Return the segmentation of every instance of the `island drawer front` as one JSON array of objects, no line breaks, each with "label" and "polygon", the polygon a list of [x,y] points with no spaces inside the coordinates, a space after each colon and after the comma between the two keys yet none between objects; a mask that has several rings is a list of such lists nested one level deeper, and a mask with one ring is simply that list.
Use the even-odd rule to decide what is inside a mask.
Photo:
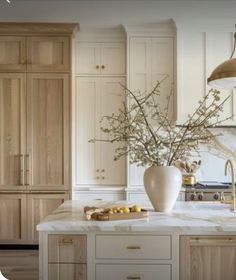
[{"label": "island drawer front", "polygon": [[48,240],[48,262],[51,263],[86,263],[87,261],[87,240],[86,235],[49,235]]},{"label": "island drawer front", "polygon": [[48,267],[48,280],[86,280],[86,273],[87,267],[86,269],[86,264],[49,264]]},{"label": "island drawer front", "polygon": [[144,259],[163,260],[167,260],[171,259],[171,236],[167,235],[166,236],[142,235],[96,235],[96,258],[101,259]]},{"label": "island drawer front", "polygon": [[106,280],[110,279],[115,280],[156,280],[154,279],[163,280],[171,280],[171,265],[161,265],[153,264],[155,265],[133,264],[99,264],[97,265],[96,266],[96,280]]}]

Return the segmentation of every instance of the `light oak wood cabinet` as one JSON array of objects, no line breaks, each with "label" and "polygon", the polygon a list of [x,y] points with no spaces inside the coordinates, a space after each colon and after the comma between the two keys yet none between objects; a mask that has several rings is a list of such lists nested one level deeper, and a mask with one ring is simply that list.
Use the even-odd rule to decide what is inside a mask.
[{"label": "light oak wood cabinet", "polygon": [[105,185],[124,185],[126,176],[125,163],[125,159],[124,158],[114,162],[114,152],[117,145],[103,142],[89,143],[88,141],[93,138],[102,139],[107,139],[107,136],[100,130],[102,116],[109,115],[118,111],[125,99],[124,92],[120,84],[125,84],[125,79],[116,77],[109,78],[101,77],[76,77],[76,110],[75,114],[76,128],[75,134],[76,140],[76,144],[75,148],[76,154],[75,165],[76,185],[86,185],[90,184]]},{"label": "light oak wood cabinet", "polygon": [[[0,219],[0,242],[6,243],[6,239],[10,243],[37,243],[36,224],[58,206],[67,198],[71,187],[70,170],[70,130],[71,68],[73,33],[78,28],[78,24],[31,23],[0,23],[0,192],[2,212],[6,213]],[[34,191],[41,192],[40,194],[29,194]],[[11,194],[14,192],[23,192],[19,194]],[[9,192],[9,194],[1,194],[1,192]],[[7,222],[12,220],[12,224]]]},{"label": "light oak wood cabinet", "polygon": [[66,74],[28,74],[27,103],[27,150],[25,158],[26,162],[25,170],[26,174],[25,182],[31,190],[54,190],[69,189],[70,182],[69,163],[70,154],[69,141],[70,137],[69,110],[70,106],[69,101],[69,76]]},{"label": "light oak wood cabinet", "polygon": [[64,193],[58,194],[44,194],[46,193],[39,194],[35,193],[37,194],[28,194],[27,197],[27,210],[28,232],[28,240],[32,243],[38,243],[38,232],[36,231],[36,227],[39,222],[54,211],[57,207],[61,205],[65,200],[69,199],[69,195]]},{"label": "light oak wood cabinet", "polygon": [[0,36],[0,71],[25,71],[26,69],[26,41],[25,37],[17,36]]},{"label": "light oak wood cabinet", "polygon": [[64,280],[65,278],[69,280],[87,280],[87,235],[52,235],[54,234],[48,236],[48,280]]},{"label": "light oak wood cabinet", "polygon": [[10,194],[4,193],[6,194],[0,194],[0,214],[1,212],[0,219],[0,243],[22,243],[27,241],[27,223],[26,194]]},{"label": "light oak wood cabinet", "polygon": [[25,74],[19,73],[0,73],[0,190],[25,190],[26,188],[23,181],[24,174],[23,169],[23,155],[25,152],[26,130],[26,79]]},{"label": "light oak wood cabinet", "polygon": [[182,236],[180,240],[180,280],[221,280],[223,279],[228,280],[234,280],[236,273],[236,236]]},{"label": "light oak wood cabinet", "polygon": [[48,267],[48,272],[49,270],[48,276],[48,280],[65,280],[63,279],[72,280],[85,280],[87,279],[86,274],[86,265],[84,264],[49,264]]},{"label": "light oak wood cabinet", "polygon": [[125,44],[121,42],[108,42],[104,43],[86,42],[78,42],[76,45],[76,54],[77,52],[76,61],[76,74],[80,75],[82,74],[105,75],[124,75],[126,71],[125,70]]},{"label": "light oak wood cabinet", "polygon": [[27,61],[26,59],[27,67],[27,71],[33,72],[38,71],[43,72],[47,71],[56,72],[65,72],[70,71],[70,37],[52,36],[31,36],[27,38]]},{"label": "light oak wood cabinet", "polygon": [[0,193],[0,243],[7,244],[11,243],[18,244],[38,244],[38,233],[36,230],[36,225],[44,218],[50,214],[60,205],[66,200],[69,199],[69,195],[65,193],[22,193],[13,193],[8,192],[4,193]]}]

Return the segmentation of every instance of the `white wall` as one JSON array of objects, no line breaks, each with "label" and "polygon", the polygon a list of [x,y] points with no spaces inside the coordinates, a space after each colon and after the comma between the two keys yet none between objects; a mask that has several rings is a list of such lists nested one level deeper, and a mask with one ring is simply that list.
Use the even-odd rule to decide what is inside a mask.
[{"label": "white wall", "polygon": [[[12,0],[12,4],[9,5],[5,0],[0,0],[0,21],[45,22],[79,22],[82,28],[85,26],[114,26],[130,24],[140,24],[155,23],[172,18],[177,23],[177,29],[189,30],[194,29],[214,29],[215,25],[219,29],[221,25],[227,26],[234,31],[234,25],[236,21],[235,13],[236,9],[236,2],[223,0],[215,1],[176,1],[122,0],[109,0],[102,1],[98,0],[74,1],[67,0],[63,1],[23,0]],[[214,179],[214,174],[218,174],[216,179],[220,180],[224,180],[223,167],[224,160],[204,154],[204,170],[203,179]],[[209,163],[214,162],[214,166]],[[196,57],[199,55],[196,52]]]},{"label": "white wall", "polygon": [[5,0],[0,0],[0,21],[27,21],[70,22],[78,22],[82,25],[112,25],[116,26],[120,24],[153,23],[171,18],[177,21],[183,21],[192,28],[196,23],[200,23],[205,20],[209,21],[213,23],[224,18],[232,18],[235,22],[235,15],[236,5],[235,1],[227,1],[223,0],[219,1],[169,1],[129,0],[103,0],[69,1],[71,0],[57,1],[53,0],[49,1],[37,0],[11,0],[12,4],[9,5]]}]

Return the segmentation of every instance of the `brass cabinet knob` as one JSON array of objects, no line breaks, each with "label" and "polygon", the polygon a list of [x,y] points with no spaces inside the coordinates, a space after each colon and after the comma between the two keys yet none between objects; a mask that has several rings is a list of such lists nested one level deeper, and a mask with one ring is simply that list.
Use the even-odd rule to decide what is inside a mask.
[{"label": "brass cabinet knob", "polygon": [[102,65],[101,68],[104,69],[105,69],[105,65]]},{"label": "brass cabinet knob", "polygon": [[98,175],[96,178],[97,180],[101,178],[99,177]]},{"label": "brass cabinet knob", "polygon": [[101,170],[97,169],[96,168],[96,172],[99,172]]},{"label": "brass cabinet knob", "polygon": [[99,69],[99,65],[96,65],[96,69]]},{"label": "brass cabinet knob", "polygon": [[102,179],[104,180],[105,178],[103,175]]},{"label": "brass cabinet knob", "polygon": [[102,169],[101,172],[105,172],[105,169]]}]

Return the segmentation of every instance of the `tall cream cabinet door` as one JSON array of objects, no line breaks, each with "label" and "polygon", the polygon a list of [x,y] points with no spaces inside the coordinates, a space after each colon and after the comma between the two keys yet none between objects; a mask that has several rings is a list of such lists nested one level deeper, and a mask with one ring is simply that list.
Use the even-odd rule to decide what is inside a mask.
[{"label": "tall cream cabinet door", "polygon": [[95,137],[100,126],[99,121],[99,117],[96,115],[97,113],[96,105],[100,97],[100,78],[86,77],[76,77],[76,93],[75,102],[76,102],[74,114],[75,118],[75,169],[76,185],[80,185],[95,184],[99,182],[99,167],[100,165],[98,157],[95,156],[98,152],[99,143],[89,143],[89,140]]},{"label": "tall cream cabinet door", "polygon": [[76,74],[81,75],[124,75],[126,71],[125,70],[125,44],[118,42],[108,43],[103,43],[79,42],[76,45]]},{"label": "tall cream cabinet door", "polygon": [[9,71],[25,71],[26,69],[26,37],[10,36],[0,36],[0,71],[8,72]]},{"label": "tall cream cabinet door", "polygon": [[26,164],[25,168],[26,172],[26,185],[32,190],[64,190],[69,189],[70,183],[70,168],[69,163],[70,153],[69,144],[70,140],[69,91],[68,74],[27,74],[28,81],[27,88],[27,141]]},{"label": "tall cream cabinet door", "polygon": [[70,55],[70,37],[46,36],[31,36],[27,38],[27,71],[39,71],[44,72],[42,71],[61,72],[70,71],[70,63],[69,59]]},{"label": "tall cream cabinet door", "polygon": [[[105,142],[101,142],[99,146],[100,170],[100,174],[101,184],[112,185],[125,185],[126,181],[126,159],[127,158],[123,157],[118,160],[114,161],[115,151],[121,144]],[[98,116],[101,116],[100,119],[104,116],[110,116],[113,114],[117,114],[119,109],[122,108],[124,102],[126,102],[125,97],[125,92],[123,86],[125,86],[125,78],[102,78],[101,81],[101,97],[98,104]],[[109,140],[108,136],[99,129],[97,132],[97,137],[101,139],[105,139]]]},{"label": "tall cream cabinet door", "polygon": [[18,193],[16,194],[7,193],[3,194],[0,194],[0,244],[7,243],[25,243],[27,239],[27,235],[26,204],[26,195]]},{"label": "tall cream cabinet door", "polygon": [[24,74],[13,73],[7,73],[1,74],[0,72],[0,190],[25,190],[24,181],[25,176],[24,171],[24,161],[23,154],[25,153],[26,137],[26,96],[25,89],[26,83]]},{"label": "tall cream cabinet door", "polygon": [[[129,67],[129,87],[131,90],[141,94],[145,94],[151,91],[157,83],[165,78],[165,80],[161,85],[160,93],[158,100],[160,107],[164,109],[167,104],[167,97],[171,94],[171,90],[175,88],[173,83],[174,79],[174,42],[173,37],[131,37],[129,47],[130,62]],[[143,177],[146,167],[137,166],[133,164],[129,166],[129,184],[132,186],[143,186]],[[169,104],[169,116],[174,119],[175,115],[173,104],[174,96],[172,93],[172,98]]]},{"label": "tall cream cabinet door", "polygon": [[100,142],[90,143],[88,141],[93,138],[104,139],[108,136],[101,134],[101,123],[100,123],[102,116],[117,112],[125,98],[123,90],[120,84],[125,84],[125,78],[77,77],[76,84],[76,95],[75,118],[75,177],[76,185],[88,185],[92,184],[105,185],[121,185],[125,184],[125,160],[113,161],[115,145],[113,144]]},{"label": "tall cream cabinet door", "polygon": [[28,232],[28,239],[30,243],[34,243],[37,244],[38,242],[38,233],[36,229],[37,224],[43,219],[47,216],[51,214],[56,208],[62,204],[65,200],[69,199],[69,198],[68,194],[62,193],[45,193],[43,194],[37,193],[33,194],[28,194],[27,197],[27,210]]}]

